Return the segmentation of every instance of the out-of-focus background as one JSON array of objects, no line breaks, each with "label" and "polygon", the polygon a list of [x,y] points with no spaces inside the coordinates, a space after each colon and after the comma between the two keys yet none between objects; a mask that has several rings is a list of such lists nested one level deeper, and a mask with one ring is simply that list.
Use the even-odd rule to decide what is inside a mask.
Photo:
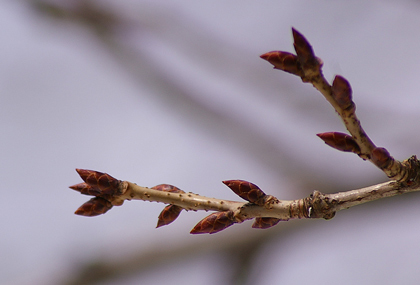
[{"label": "out-of-focus background", "polygon": [[266,192],[282,199],[306,198],[314,189],[328,193],[348,190],[386,181],[386,176],[372,165],[351,154],[338,152],[326,146],[315,134],[328,131],[345,131],[342,123],[322,96],[295,76],[274,69],[258,56],[273,49],[293,52],[291,32],[292,25],[305,35],[324,62],[324,73],[329,80],[340,73],[352,84],[359,117],[365,129],[378,146],[385,146],[395,158],[402,160],[420,152],[419,120],[420,1],[189,1],[137,1],[49,0],[27,1],[3,0],[0,4],[0,173],[1,188],[0,211],[0,284],[252,284],[419,284],[420,195],[415,193],[363,205],[338,213],[333,220],[295,221],[285,222],[267,230],[252,230],[250,221],[232,227],[214,235],[189,235],[191,228],[208,213],[185,212],[171,225],[155,230],[158,215],[164,205],[133,200],[100,216],[89,218],[74,215],[74,211],[89,198],[66,187],[81,182],[74,168],[85,168],[106,172],[119,179],[128,180],[144,186],[168,183],[187,191],[224,199],[239,200],[221,181],[228,179],[244,179],[257,184]]}]

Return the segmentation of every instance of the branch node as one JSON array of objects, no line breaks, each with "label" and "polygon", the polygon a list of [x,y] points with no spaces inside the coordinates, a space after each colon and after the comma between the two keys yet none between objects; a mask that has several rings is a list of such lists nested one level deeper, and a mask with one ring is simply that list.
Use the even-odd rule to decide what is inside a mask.
[{"label": "branch node", "polygon": [[307,202],[307,212],[308,218],[322,218],[327,220],[332,219],[335,215],[334,206],[337,202],[334,200],[329,199],[327,196],[320,192],[316,190],[314,190],[310,197],[306,198]]}]

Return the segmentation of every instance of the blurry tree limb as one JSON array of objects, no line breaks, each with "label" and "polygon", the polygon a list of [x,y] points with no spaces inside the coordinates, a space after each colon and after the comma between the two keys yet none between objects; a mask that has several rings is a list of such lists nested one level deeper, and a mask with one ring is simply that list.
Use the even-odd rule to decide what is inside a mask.
[{"label": "blurry tree limb", "polygon": [[226,236],[218,236],[204,237],[184,242],[161,243],[155,246],[150,246],[145,250],[137,250],[134,244],[130,254],[126,254],[121,258],[111,258],[111,256],[97,254],[97,257],[82,263],[74,267],[74,272],[68,276],[62,284],[71,285],[94,284],[100,284],[104,281],[118,280],[121,278],[136,275],[162,269],[172,264],[187,260],[196,256],[211,254],[219,255],[221,259],[225,260],[224,264],[229,267],[227,273],[232,272],[231,284],[246,284],[245,280],[248,278],[251,272],[242,272],[247,267],[252,267],[252,257],[258,253],[253,251],[253,249],[257,250],[276,237],[286,235],[291,232],[284,229],[280,230],[274,229],[271,231],[245,233],[241,231],[234,232]]},{"label": "blurry tree limb", "polygon": [[[134,48],[131,44],[124,41],[120,34],[125,34],[126,30],[141,31],[135,36],[140,36],[140,46],[141,42],[142,30],[147,32],[150,27],[147,23],[133,21],[116,12],[107,10],[107,6],[98,6],[95,2],[88,0],[71,1],[72,5],[62,5],[57,1],[36,0],[38,10],[55,19],[70,21],[81,24],[91,30],[111,57],[126,70],[128,75],[134,78],[135,82],[146,85],[155,90],[154,94],[159,97],[163,104],[170,106],[174,113],[182,114],[189,123],[196,123],[200,129],[204,129],[213,137],[223,137],[223,144],[232,145],[271,171],[281,173],[289,177],[294,177],[297,168],[301,172],[306,172],[304,179],[293,179],[297,189],[306,189],[314,186],[312,177],[317,177],[317,171],[299,162],[286,150],[287,146],[281,141],[274,140],[270,135],[258,128],[251,128],[247,123],[224,112],[207,106],[195,96],[187,85],[168,75],[163,66],[157,65],[152,56],[140,48]],[[201,39],[194,39],[195,46],[201,43],[202,50],[199,52],[207,52],[206,47],[212,55],[221,57],[223,62],[232,62],[223,68],[235,68],[241,70],[259,70],[261,66],[250,66],[246,63],[231,59],[243,57],[241,51],[235,46],[235,55],[224,51],[221,47],[225,47],[227,43],[218,41],[214,38],[203,37],[202,31],[193,30],[194,25],[183,25],[188,32]],[[267,86],[264,81],[258,79],[253,71],[243,81],[257,82],[262,86]],[[164,32],[169,24],[164,25],[148,32]],[[291,86],[287,80],[283,80],[282,85],[289,90]],[[330,187],[327,183],[320,181],[318,187]],[[86,20],[87,15],[95,15]],[[178,20],[172,16],[171,21]],[[175,25],[183,24],[177,21]],[[258,98],[263,95],[257,94]]]}]

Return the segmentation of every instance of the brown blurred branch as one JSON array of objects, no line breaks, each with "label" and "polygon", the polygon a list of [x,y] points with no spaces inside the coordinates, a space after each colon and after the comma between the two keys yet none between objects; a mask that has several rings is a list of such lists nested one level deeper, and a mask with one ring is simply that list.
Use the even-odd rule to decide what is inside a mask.
[{"label": "brown blurred branch", "polygon": [[[223,42],[200,30],[193,30],[194,25],[187,25],[172,15],[163,14],[165,22],[169,17],[172,24],[159,23],[162,27],[135,22],[126,18],[118,12],[109,12],[105,6],[98,7],[94,2],[87,0],[77,0],[71,7],[57,5],[56,1],[48,1],[38,0],[41,10],[49,16],[59,20],[69,20],[83,25],[93,31],[95,35],[105,49],[115,61],[123,67],[129,76],[144,89],[143,83],[154,90],[153,95],[158,97],[163,104],[170,107],[174,114],[181,114],[189,124],[197,124],[199,129],[205,129],[209,136],[216,138],[223,138],[223,144],[231,145],[271,171],[293,178],[297,168],[301,172],[305,172],[305,179],[294,179],[297,190],[315,186],[313,177],[319,176],[316,170],[301,163],[288,151],[285,142],[276,140],[261,129],[252,127],[247,123],[221,110],[207,106],[193,94],[186,82],[180,82],[166,73],[164,67],[155,63],[154,57],[141,49],[133,47],[130,43],[125,43],[119,35],[126,34],[126,30],[139,32],[136,37],[142,38],[142,31],[154,33],[162,33],[174,26],[182,26],[182,30],[195,38],[191,44],[202,50],[191,51],[190,46],[188,53],[201,60],[214,57],[219,58],[227,72],[246,74],[244,81],[268,88],[267,84],[257,76],[263,71],[262,66],[252,66],[242,60],[245,56],[242,50],[235,46],[229,46],[229,51],[235,50],[233,54],[224,51],[229,43]],[[100,19],[97,23],[90,20],[83,20],[82,16],[91,14],[98,15],[92,19]],[[288,90],[292,88],[288,80],[282,80],[282,86]],[[318,187],[326,188],[330,186],[320,180]],[[271,92],[262,91],[255,96],[262,98],[263,94]],[[201,64],[214,64],[214,60],[209,60]],[[105,19],[112,19],[108,24],[104,25]],[[97,33],[98,29],[102,31],[106,26],[106,32]],[[89,4],[76,4],[88,1]],[[69,16],[56,17],[56,14]],[[98,16],[104,14],[104,20]],[[85,8],[89,11],[82,12]],[[177,45],[172,40],[171,44]],[[47,11],[57,11],[52,13]]]}]

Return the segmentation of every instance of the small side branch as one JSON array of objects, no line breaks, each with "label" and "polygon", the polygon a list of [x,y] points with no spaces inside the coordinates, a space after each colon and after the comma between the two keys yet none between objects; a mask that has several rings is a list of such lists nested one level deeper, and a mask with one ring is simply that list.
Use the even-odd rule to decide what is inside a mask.
[{"label": "small side branch", "polygon": [[[319,134],[319,137],[324,140],[327,144],[339,150],[353,152],[360,156],[363,160],[368,160],[379,168],[391,179],[402,182],[416,180],[417,176],[419,161],[416,162],[416,166],[414,171],[412,171],[413,163],[407,161],[401,162],[393,158],[385,148],[377,147],[369,137],[362,127],[360,122],[355,113],[356,105],[353,101],[352,96],[352,89],[349,83],[344,77],[337,75],[331,85],[327,82],[322,72],[323,61],[315,55],[311,45],[303,35],[296,30],[292,28],[296,55],[282,51],[274,51],[263,54],[261,57],[273,64],[275,68],[301,77],[302,81],[310,83],[320,92],[333,107],[341,118],[350,136],[344,134],[333,132]],[[343,148],[342,136],[347,136],[346,140],[346,145],[351,147]],[[412,160],[417,160],[413,156]]]}]

